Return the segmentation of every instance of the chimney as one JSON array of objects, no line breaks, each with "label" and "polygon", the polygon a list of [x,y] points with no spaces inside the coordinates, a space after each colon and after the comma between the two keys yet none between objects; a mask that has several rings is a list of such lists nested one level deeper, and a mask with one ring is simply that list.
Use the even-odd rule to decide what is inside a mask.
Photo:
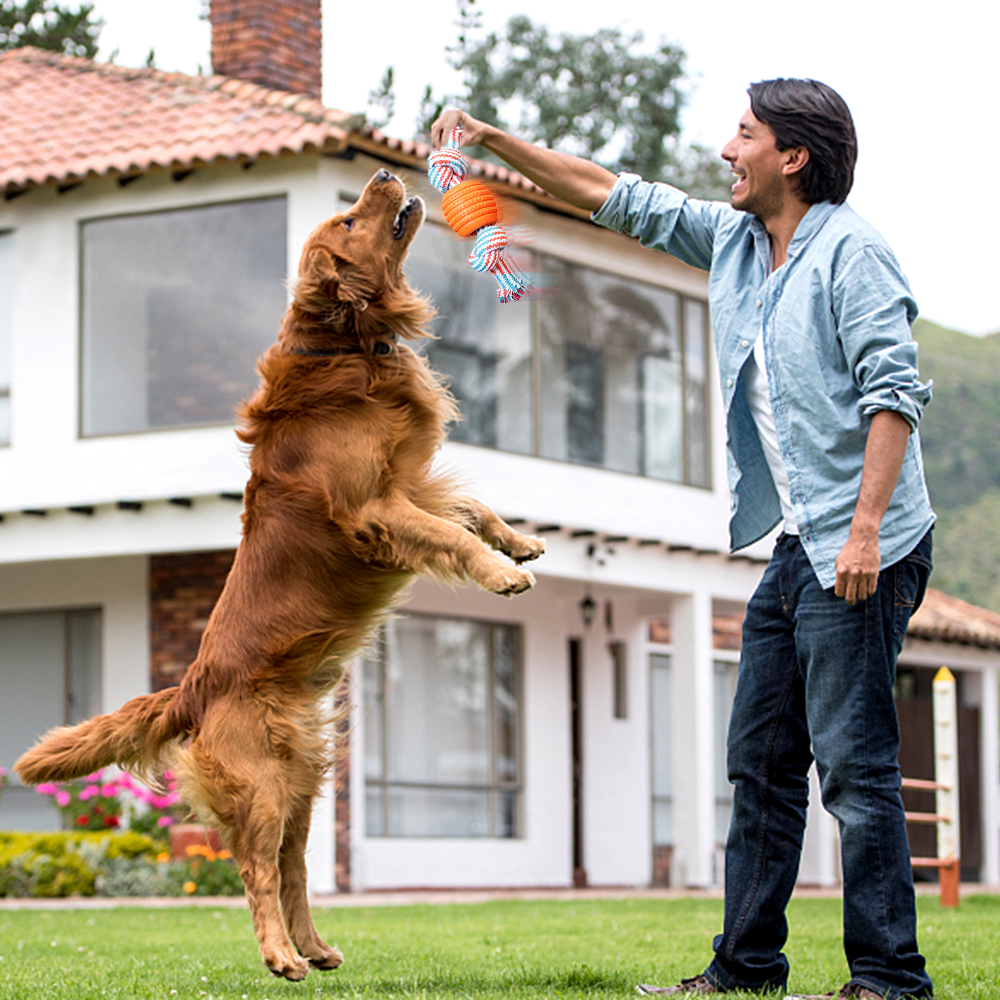
[{"label": "chimney", "polygon": [[209,16],[212,30],[211,57],[213,72],[253,82],[267,87],[321,98],[321,0],[211,0]]}]

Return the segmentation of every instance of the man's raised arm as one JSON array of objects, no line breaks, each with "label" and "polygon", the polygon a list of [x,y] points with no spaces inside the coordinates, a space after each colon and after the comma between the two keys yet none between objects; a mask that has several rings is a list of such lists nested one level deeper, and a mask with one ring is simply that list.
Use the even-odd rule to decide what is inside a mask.
[{"label": "man's raised arm", "polygon": [[480,145],[501,158],[515,170],[558,199],[584,210],[595,212],[604,204],[616,181],[616,176],[601,166],[583,158],[537,146],[508,134],[496,127],[479,121],[460,109],[448,108],[431,126],[431,141],[435,149],[446,143],[455,125],[460,124],[463,130],[463,145]]}]

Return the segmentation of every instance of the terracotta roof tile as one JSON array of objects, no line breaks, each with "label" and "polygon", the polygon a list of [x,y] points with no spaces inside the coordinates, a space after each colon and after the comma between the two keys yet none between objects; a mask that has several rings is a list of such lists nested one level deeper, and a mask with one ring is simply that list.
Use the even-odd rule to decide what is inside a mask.
[{"label": "terracotta roof tile", "polygon": [[1000,649],[1000,614],[973,605],[933,589],[928,589],[923,604],[913,615],[908,628],[908,636],[921,639],[955,643],[996,649]]},{"label": "terracotta roof tile", "polygon": [[359,126],[361,118],[325,107],[314,98],[272,90],[252,83],[220,76],[203,77],[103,64],[32,48],[23,48],[0,55],[0,189],[7,193],[48,183],[65,183],[91,176],[140,172],[155,167],[176,169],[223,160],[248,159],[311,149],[343,150],[350,132]]}]

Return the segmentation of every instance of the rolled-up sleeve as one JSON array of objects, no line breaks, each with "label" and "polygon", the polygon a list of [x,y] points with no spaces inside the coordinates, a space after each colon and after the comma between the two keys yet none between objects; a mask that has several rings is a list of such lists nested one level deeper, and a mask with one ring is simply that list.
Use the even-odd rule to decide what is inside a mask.
[{"label": "rolled-up sleeve", "polygon": [[682,191],[664,183],[650,183],[633,174],[622,173],[618,178],[605,204],[592,215],[592,220],[599,225],[637,238],[646,247],[665,251],[693,266],[708,270],[712,264],[715,236],[723,214],[730,210],[725,205],[688,198]]},{"label": "rolled-up sleeve", "polygon": [[910,329],[917,310],[906,280],[892,255],[881,246],[867,245],[857,251],[839,270],[834,280],[833,303],[839,337],[861,397],[857,407],[866,418],[881,410],[892,410],[904,417],[912,428],[916,428],[931,397],[931,383],[920,383],[917,367],[917,347]]}]

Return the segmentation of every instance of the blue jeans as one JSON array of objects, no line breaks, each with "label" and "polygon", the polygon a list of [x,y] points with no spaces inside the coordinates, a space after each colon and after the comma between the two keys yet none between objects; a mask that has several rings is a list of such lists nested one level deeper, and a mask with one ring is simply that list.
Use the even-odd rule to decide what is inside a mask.
[{"label": "blue jeans", "polygon": [[809,768],[815,756],[825,808],[839,820],[842,847],[844,946],[852,981],[890,998],[932,996],[932,985],[917,947],[915,901],[898,766],[899,732],[893,697],[895,666],[909,619],[923,597],[931,567],[930,532],[909,556],[882,571],[875,595],[852,606],[821,587],[797,538],[783,535],[747,609],[738,678],[728,737],[728,771],[734,787],[733,813],[726,851],[724,931],[714,941],[715,957],[705,973],[721,989],[774,990],[786,988],[789,965],[782,951],[788,932],[785,910],[797,877],[806,818]]}]

